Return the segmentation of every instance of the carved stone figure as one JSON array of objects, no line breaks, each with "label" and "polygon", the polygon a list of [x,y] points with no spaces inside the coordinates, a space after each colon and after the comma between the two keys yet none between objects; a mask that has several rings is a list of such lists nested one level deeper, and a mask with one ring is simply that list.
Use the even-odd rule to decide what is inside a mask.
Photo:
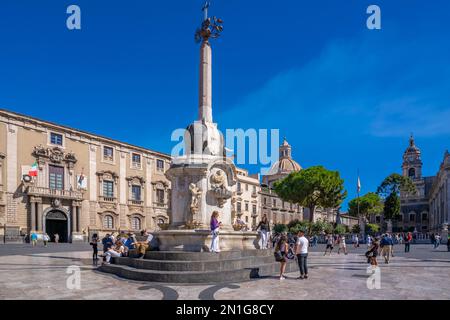
[{"label": "carved stone figure", "polygon": [[199,201],[200,196],[202,192],[202,190],[197,187],[194,183],[189,184],[189,188],[191,195],[190,211],[192,215],[192,220],[194,220],[193,218],[198,212],[200,208],[199,207],[200,202]]},{"label": "carved stone figure", "polygon": [[213,189],[225,189],[226,187],[226,177],[227,176],[223,175],[222,171],[218,170],[216,173],[211,176],[211,181]]},{"label": "carved stone figure", "polygon": [[226,184],[227,178],[220,169],[216,173],[211,176],[211,190],[217,200],[219,207],[222,208],[224,204],[227,199],[231,198],[232,192],[227,188]]}]

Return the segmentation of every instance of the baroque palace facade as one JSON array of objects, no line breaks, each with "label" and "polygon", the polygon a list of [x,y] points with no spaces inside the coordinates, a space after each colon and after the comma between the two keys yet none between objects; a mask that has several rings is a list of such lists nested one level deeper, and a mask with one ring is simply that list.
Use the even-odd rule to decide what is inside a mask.
[{"label": "baroque palace facade", "polygon": [[155,229],[160,225],[168,223],[168,210],[170,210],[170,185],[164,174],[169,167],[171,159],[169,155],[153,151],[37,119],[7,111],[0,111],[0,232],[4,232],[7,241],[17,241],[20,234],[25,234],[31,231],[46,232],[52,237],[57,232],[63,242],[82,240],[90,233],[97,232],[103,233],[120,230],[130,230]]}]

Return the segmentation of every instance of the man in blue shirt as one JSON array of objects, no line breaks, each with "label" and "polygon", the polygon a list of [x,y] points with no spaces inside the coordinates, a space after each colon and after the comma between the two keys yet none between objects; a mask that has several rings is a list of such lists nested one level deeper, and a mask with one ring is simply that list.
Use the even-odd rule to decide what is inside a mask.
[{"label": "man in blue shirt", "polygon": [[390,260],[391,255],[392,257],[393,251],[393,241],[391,237],[387,234],[384,234],[382,238],[380,244],[381,249],[382,247],[382,251],[381,255],[384,257],[386,265],[387,264],[389,264]]},{"label": "man in blue shirt", "polygon": [[31,235],[30,239],[33,247],[36,246],[38,238],[37,234],[34,232],[32,232]]}]

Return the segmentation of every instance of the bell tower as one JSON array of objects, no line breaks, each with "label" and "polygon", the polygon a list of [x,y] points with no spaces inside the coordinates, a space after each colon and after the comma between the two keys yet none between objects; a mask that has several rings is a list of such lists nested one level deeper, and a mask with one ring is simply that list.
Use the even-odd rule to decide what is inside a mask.
[{"label": "bell tower", "polygon": [[290,159],[291,159],[291,147],[287,141],[285,137],[283,141],[283,142],[279,148],[279,158],[280,160],[285,158]]},{"label": "bell tower", "polygon": [[405,152],[404,151],[402,168],[403,176],[411,178],[411,180],[418,180],[422,179],[422,168],[423,164],[421,158],[421,152],[419,148],[415,144],[415,140],[412,133],[409,140],[409,145]]}]

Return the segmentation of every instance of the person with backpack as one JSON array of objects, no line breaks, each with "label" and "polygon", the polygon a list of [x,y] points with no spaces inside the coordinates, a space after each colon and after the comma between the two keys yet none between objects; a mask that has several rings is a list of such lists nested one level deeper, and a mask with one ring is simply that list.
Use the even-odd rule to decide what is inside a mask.
[{"label": "person with backpack", "polygon": [[287,236],[283,234],[284,235],[281,235],[275,246],[274,257],[275,255],[275,260],[280,263],[280,280],[285,280],[284,272],[285,272],[287,261],[286,257],[288,253],[289,248]]}]

